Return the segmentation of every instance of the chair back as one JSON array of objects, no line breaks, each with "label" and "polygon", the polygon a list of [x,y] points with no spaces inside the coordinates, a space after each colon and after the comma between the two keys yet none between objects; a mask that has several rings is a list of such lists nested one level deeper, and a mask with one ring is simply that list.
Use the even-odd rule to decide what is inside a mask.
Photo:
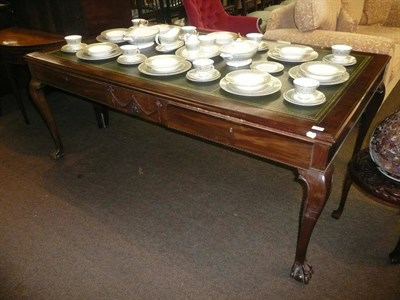
[{"label": "chair back", "polygon": [[225,10],[220,0],[182,0],[185,8],[188,24],[204,29],[219,30],[229,30],[229,22],[228,18],[229,16]]}]

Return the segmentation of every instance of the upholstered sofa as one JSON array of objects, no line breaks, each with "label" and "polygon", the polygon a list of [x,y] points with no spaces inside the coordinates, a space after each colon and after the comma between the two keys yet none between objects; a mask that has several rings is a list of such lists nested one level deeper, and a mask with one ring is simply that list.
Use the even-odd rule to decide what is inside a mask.
[{"label": "upholstered sofa", "polygon": [[400,79],[400,0],[296,0],[289,4],[278,7],[269,14],[264,38],[268,40],[277,40],[328,47],[334,44],[349,44],[356,50],[367,52],[386,54],[390,55],[391,59],[386,69],[384,79],[386,90],[385,98],[389,94]]}]

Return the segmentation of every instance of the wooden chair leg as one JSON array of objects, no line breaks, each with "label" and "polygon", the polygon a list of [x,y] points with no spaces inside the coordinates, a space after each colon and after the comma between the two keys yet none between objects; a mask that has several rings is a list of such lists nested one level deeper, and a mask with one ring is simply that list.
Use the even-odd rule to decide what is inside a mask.
[{"label": "wooden chair leg", "polygon": [[352,184],[352,180],[350,175],[348,171],[346,171],[346,175],[343,184],[341,198],[340,203],[338,208],[331,213],[331,216],[336,219],[339,219],[344,209],[344,207],[346,203],[348,194]]},{"label": "wooden chair leg", "polygon": [[17,105],[19,108],[26,124],[29,124],[29,120],[27,116],[25,108],[23,102],[22,96],[17,84],[12,70],[12,66],[9,64],[5,64],[6,71],[10,82],[11,86]]},{"label": "wooden chair leg", "polygon": [[393,264],[400,264],[400,237],[399,240],[394,250],[389,254],[390,262]]},{"label": "wooden chair leg", "polygon": [[108,127],[109,119],[108,108],[105,106],[101,104],[97,103],[93,103],[93,106],[97,122],[99,128],[106,128]]}]

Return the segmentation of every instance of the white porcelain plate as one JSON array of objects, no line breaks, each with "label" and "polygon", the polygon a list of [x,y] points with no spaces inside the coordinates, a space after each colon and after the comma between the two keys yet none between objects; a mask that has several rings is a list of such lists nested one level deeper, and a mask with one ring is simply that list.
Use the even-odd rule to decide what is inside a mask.
[{"label": "white porcelain plate", "polygon": [[145,63],[141,63],[138,67],[138,70],[142,73],[146,75],[157,76],[168,76],[180,74],[185,72],[189,70],[192,66],[191,62],[187,61],[185,61],[175,70],[170,72],[162,73],[153,71],[148,69]]},{"label": "white porcelain plate", "polygon": [[290,89],[284,93],[284,99],[289,102],[296,105],[305,106],[314,106],[319,105],[325,102],[326,101],[326,97],[323,93],[319,91],[315,91],[315,92],[312,98],[310,99],[305,100],[298,97],[297,97],[294,89]]},{"label": "white porcelain plate", "polygon": [[75,47],[71,47],[71,46],[67,44],[61,47],[61,51],[63,52],[70,53],[75,53],[87,46],[87,44],[83,43],[80,44]]},{"label": "white porcelain plate", "polygon": [[220,87],[227,92],[237,95],[244,96],[248,96],[253,97],[269,95],[277,92],[281,89],[282,85],[281,81],[278,78],[272,77],[270,83],[266,84],[265,88],[263,88],[259,90],[251,92],[246,92],[244,91],[240,92],[232,89],[224,77],[220,81]]},{"label": "white porcelain plate", "polygon": [[281,72],[284,68],[285,67],[281,64],[276,62],[270,61],[256,61],[258,62],[253,62],[250,66],[251,69],[255,69],[263,72],[274,73]]},{"label": "white porcelain plate", "polygon": [[[99,44],[92,44],[85,47],[77,52],[76,55],[79,58],[85,60],[103,60],[113,58],[118,56],[122,54],[122,52],[118,46],[119,45],[117,45],[113,43],[97,43]],[[93,56],[93,55],[88,54],[87,48],[90,47],[100,46],[100,45],[106,44],[110,44],[112,48],[110,52],[106,52],[106,54],[102,55]]]},{"label": "white porcelain plate", "polygon": [[314,60],[318,58],[318,53],[315,51],[313,51],[309,54],[299,59],[291,59],[283,57],[280,54],[278,50],[272,49],[273,50],[269,50],[267,55],[271,58],[279,61],[290,62],[305,62]]},{"label": "white porcelain plate", "polygon": [[186,77],[188,80],[196,82],[207,82],[214,81],[220,78],[221,74],[218,70],[214,69],[211,71],[209,75],[205,76],[199,76],[195,73],[197,73],[195,69],[194,69],[187,72]]},{"label": "white porcelain plate", "polygon": [[[320,85],[333,85],[340,84],[347,81],[349,78],[350,77],[348,72],[346,72],[341,75],[341,76],[330,81],[320,81]],[[307,77],[306,74],[303,74],[300,69],[299,66],[295,66],[290,69],[289,70],[289,76],[294,79],[297,78],[303,77]]]},{"label": "white porcelain plate", "polygon": [[122,55],[118,57],[117,62],[124,65],[136,65],[142,63],[147,57],[143,54],[139,54],[132,56]]}]

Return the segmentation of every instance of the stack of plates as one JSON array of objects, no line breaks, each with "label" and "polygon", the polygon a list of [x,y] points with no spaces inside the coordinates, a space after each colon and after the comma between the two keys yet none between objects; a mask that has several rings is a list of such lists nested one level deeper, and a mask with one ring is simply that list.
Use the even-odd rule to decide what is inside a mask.
[{"label": "stack of plates", "polygon": [[119,46],[113,43],[108,42],[105,42],[101,43],[96,43],[85,46],[85,47],[76,53],[76,56],[81,59],[88,60],[100,60],[112,58],[121,55],[122,51],[120,50]]},{"label": "stack of plates", "polygon": [[172,75],[179,74],[185,72],[191,68],[191,63],[183,58],[179,56],[175,55],[158,55],[146,59],[142,64],[138,66],[139,71],[147,75],[162,76]]},{"label": "stack of plates", "polygon": [[294,67],[289,70],[289,75],[293,78],[306,77],[315,79],[319,81],[321,85],[330,85],[342,83],[349,79],[349,74],[344,66],[334,63],[327,62],[323,61],[317,61],[313,62],[308,62]]},{"label": "stack of plates", "polygon": [[114,28],[116,29],[111,29],[103,31],[96,39],[101,42],[105,42],[120,43],[124,42],[123,38],[126,33],[127,33],[128,29],[126,28]]},{"label": "stack of plates", "polygon": [[228,92],[239,95],[248,96],[259,96],[268,95],[276,92],[280,90],[282,84],[281,84],[280,80],[272,76],[267,73],[256,70],[250,69],[243,69],[230,72],[220,81],[221,88]]},{"label": "stack of plates", "polygon": [[311,48],[311,47],[300,45],[288,44],[290,45],[281,45],[277,46],[273,49],[268,52],[268,56],[274,59],[282,61],[293,62],[304,62],[313,60],[318,57],[318,53]]}]

